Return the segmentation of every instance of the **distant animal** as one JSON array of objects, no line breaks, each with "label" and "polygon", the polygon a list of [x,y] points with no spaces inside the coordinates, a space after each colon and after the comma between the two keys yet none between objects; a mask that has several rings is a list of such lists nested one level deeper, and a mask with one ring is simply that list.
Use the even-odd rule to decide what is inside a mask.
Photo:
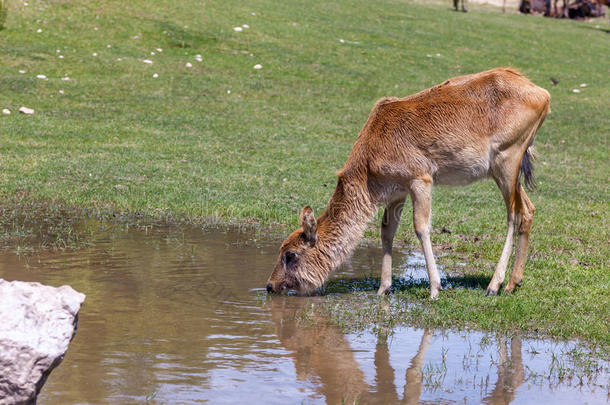
[{"label": "distant animal", "polygon": [[[461,0],[461,9],[463,12],[467,12],[468,10],[468,0]],[[457,12],[460,0],[453,0],[454,7]]]},{"label": "distant animal", "polygon": [[385,97],[376,103],[359,135],[345,164],[339,172],[336,188],[324,212],[317,219],[308,205],[300,213],[300,227],[282,243],[277,261],[266,286],[268,292],[283,292],[291,288],[305,294],[320,288],[331,272],[349,256],[361,237],[369,221],[381,205],[385,205],[381,231],[383,254],[379,295],[387,293],[391,287],[392,244],[405,198],[410,195],[413,206],[413,224],[424,253],[429,280],[431,299],[438,296],[441,284],[433,253],[430,235],[432,187],[436,184],[465,185],[486,177],[492,177],[500,189],[507,209],[507,234],[502,253],[485,295],[496,295],[504,280],[506,269],[513,250],[514,232],[518,238],[512,274],[505,291],[510,292],[521,284],[535,209],[520,183],[520,171],[526,186],[533,187],[532,146],[536,134],[550,108],[550,95],[546,90],[538,87],[517,71],[509,68],[497,68],[485,72],[452,78],[431,88],[404,98]]}]

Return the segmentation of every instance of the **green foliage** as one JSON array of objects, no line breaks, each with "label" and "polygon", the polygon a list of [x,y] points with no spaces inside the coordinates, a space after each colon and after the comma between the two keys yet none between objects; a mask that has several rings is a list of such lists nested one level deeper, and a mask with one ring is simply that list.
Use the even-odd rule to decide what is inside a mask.
[{"label": "green foliage", "polygon": [[5,24],[8,12],[8,8],[7,1],[9,0],[0,0],[0,31],[4,29],[5,28]]}]

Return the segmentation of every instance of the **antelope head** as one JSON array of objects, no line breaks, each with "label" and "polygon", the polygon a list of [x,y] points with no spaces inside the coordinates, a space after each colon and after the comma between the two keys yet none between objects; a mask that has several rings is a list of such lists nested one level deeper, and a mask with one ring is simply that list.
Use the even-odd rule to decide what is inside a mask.
[{"label": "antelope head", "polygon": [[307,206],[300,213],[300,228],[293,232],[281,245],[278,258],[273,271],[267,282],[266,288],[268,293],[282,293],[292,289],[301,294],[309,293],[323,285],[329,272],[329,259],[320,249],[317,226],[317,222],[311,207]]}]

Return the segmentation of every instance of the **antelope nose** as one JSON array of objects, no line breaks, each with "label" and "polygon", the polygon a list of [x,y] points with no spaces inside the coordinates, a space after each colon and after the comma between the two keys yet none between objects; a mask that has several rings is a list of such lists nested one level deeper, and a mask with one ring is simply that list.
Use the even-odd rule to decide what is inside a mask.
[{"label": "antelope nose", "polygon": [[266,285],[266,289],[268,293],[272,293],[273,291],[273,287],[271,283],[269,283]]}]

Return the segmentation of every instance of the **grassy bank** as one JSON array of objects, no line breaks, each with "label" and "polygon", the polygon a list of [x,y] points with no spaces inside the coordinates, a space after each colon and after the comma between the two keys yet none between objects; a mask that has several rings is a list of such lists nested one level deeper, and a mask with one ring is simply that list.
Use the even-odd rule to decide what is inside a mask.
[{"label": "grassy bank", "polygon": [[[342,165],[375,100],[384,95],[404,96],[453,76],[500,66],[514,66],[552,93],[552,111],[537,136],[539,189],[530,196],[537,210],[523,288],[513,295],[485,299],[480,288],[457,289],[443,293],[437,303],[427,303],[425,289],[404,289],[397,293],[397,306],[415,302],[422,307],[415,322],[457,324],[488,328],[518,328],[563,337],[580,337],[607,345],[610,340],[610,276],[608,272],[608,127],[607,101],[610,97],[607,22],[580,23],[474,9],[467,13],[454,13],[447,4],[428,5],[401,1],[373,2],[263,1],[89,2],[11,1],[0,37],[0,108],[10,108],[12,115],[0,115],[0,195],[15,206],[41,200],[98,213],[139,214],[155,218],[165,217],[245,222],[294,226],[299,208],[310,203],[319,213],[329,198],[335,182],[334,173]],[[505,230],[505,211],[495,184],[486,182],[463,188],[440,188],[435,191],[433,227],[451,231],[433,235],[446,271],[468,276],[464,284],[472,288],[486,283],[500,254]],[[416,243],[406,214],[397,238],[408,244]],[[377,305],[357,294],[344,298],[365,305]],[[21,105],[35,109],[34,116],[16,113]],[[375,236],[378,220],[367,234]]]}]

